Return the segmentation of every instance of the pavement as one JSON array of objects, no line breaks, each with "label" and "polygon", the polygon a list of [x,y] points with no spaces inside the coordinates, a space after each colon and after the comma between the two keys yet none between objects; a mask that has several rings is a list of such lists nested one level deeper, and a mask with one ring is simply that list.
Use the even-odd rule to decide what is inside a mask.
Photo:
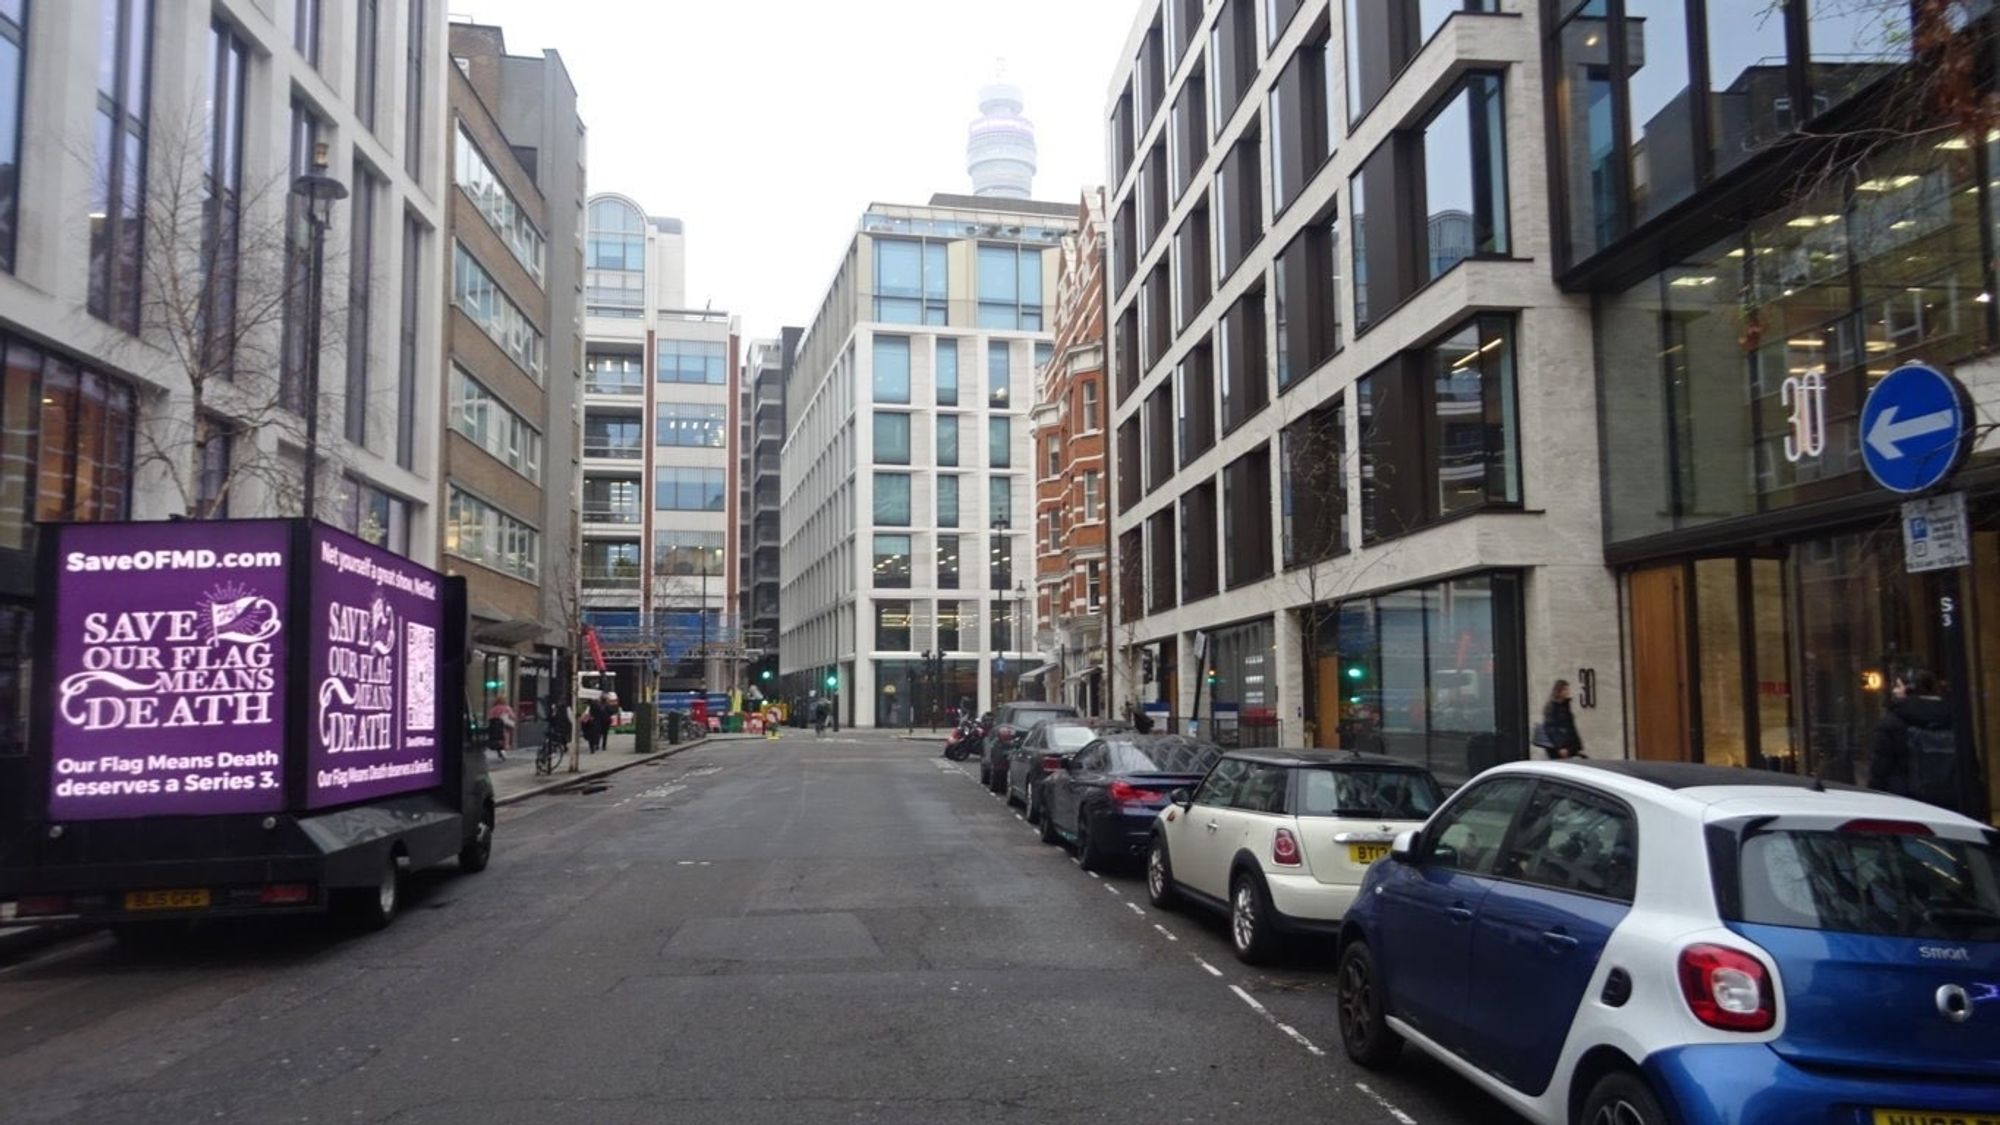
[{"label": "pavement", "polygon": [[410,877],[405,912],[387,931],[361,936],[309,917],[203,929],[178,945],[137,952],[97,935],[66,941],[0,968],[0,1086],[8,1122],[244,1121],[443,1123],[920,1123],[1317,1120],[1362,1125],[1519,1122],[1449,1072],[1412,1055],[1388,1075],[1357,1071],[1338,1050],[1331,962],[1310,948],[1277,967],[1249,970],[1232,959],[1220,919],[1152,910],[1138,873],[1088,876],[934,748],[880,732],[786,733],[779,741],[717,738],[500,809],[492,867],[476,876],[446,868]]}]

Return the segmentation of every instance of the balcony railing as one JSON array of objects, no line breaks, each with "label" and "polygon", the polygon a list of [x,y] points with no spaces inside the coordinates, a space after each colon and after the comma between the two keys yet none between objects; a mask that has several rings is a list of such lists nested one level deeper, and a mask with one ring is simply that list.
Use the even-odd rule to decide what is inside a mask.
[{"label": "balcony railing", "polygon": [[638,568],[628,567],[603,568],[586,566],[581,571],[582,586],[587,589],[637,589],[642,581]]},{"label": "balcony railing", "polygon": [[639,508],[623,509],[595,507],[586,505],[582,512],[583,523],[592,524],[627,525],[640,525],[643,519],[642,512]]},{"label": "balcony railing", "polygon": [[614,375],[610,376],[586,375],[584,392],[591,394],[618,396],[643,396],[645,388],[643,376]]},{"label": "balcony railing", "polygon": [[583,456],[596,458],[640,460],[644,455],[644,445],[640,442],[603,443],[586,440],[583,447]]}]

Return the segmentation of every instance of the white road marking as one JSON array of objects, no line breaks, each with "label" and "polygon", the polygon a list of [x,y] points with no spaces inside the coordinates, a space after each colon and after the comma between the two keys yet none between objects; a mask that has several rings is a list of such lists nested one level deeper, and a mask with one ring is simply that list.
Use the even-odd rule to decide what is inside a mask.
[{"label": "white road marking", "polygon": [[[1100,884],[1106,891],[1115,895],[1121,894],[1116,886],[1108,883]],[[1094,872],[1092,877],[1095,877]]]},{"label": "white road marking", "polygon": [[1381,1095],[1364,1083],[1356,1082],[1355,1087],[1378,1104],[1398,1122],[1402,1125],[1416,1125],[1416,1119],[1393,1104]]},{"label": "white road marking", "polygon": [[1177,942],[1178,938],[1170,931],[1160,924],[1155,923],[1154,927],[1161,935],[1171,942]]},{"label": "white road marking", "polygon": [[1125,903],[1133,912],[1143,918],[1146,912],[1136,904],[1129,901]]},{"label": "white road marking", "polygon": [[1022,814],[1016,813],[1015,817],[1017,821],[1021,821],[1025,823],[1025,819]]},{"label": "white road marking", "polygon": [[[1093,879],[1102,879],[1101,874],[1097,872],[1088,872]],[[1077,861],[1080,863],[1080,856]]]},{"label": "white road marking", "polygon": [[[1230,990],[1273,1025],[1277,1029],[1316,1057],[1324,1057],[1325,1052],[1291,1026],[1280,1021],[1263,1005],[1239,986],[1230,984]],[[1386,1108],[1390,1108],[1386,1102],[1381,1102]]]},{"label": "white road marking", "polygon": [[1221,971],[1198,956],[1192,956],[1196,963],[1213,976],[1220,978],[1224,975]]}]

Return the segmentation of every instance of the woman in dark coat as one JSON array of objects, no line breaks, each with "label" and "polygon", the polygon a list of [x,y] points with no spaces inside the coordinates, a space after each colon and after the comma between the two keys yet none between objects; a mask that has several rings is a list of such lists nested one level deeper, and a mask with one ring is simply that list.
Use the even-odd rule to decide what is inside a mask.
[{"label": "woman in dark coat", "polygon": [[1570,685],[1567,680],[1557,679],[1543,710],[1542,725],[1543,740],[1540,744],[1551,759],[1566,759],[1586,756],[1572,710]]}]

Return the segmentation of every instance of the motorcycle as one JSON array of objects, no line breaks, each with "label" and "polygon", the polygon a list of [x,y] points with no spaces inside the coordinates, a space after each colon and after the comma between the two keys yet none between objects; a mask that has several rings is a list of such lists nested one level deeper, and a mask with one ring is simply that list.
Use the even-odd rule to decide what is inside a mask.
[{"label": "motorcycle", "polygon": [[961,722],[948,737],[944,747],[943,756],[951,761],[963,761],[979,748],[992,724],[989,716],[977,720],[967,719]]}]

